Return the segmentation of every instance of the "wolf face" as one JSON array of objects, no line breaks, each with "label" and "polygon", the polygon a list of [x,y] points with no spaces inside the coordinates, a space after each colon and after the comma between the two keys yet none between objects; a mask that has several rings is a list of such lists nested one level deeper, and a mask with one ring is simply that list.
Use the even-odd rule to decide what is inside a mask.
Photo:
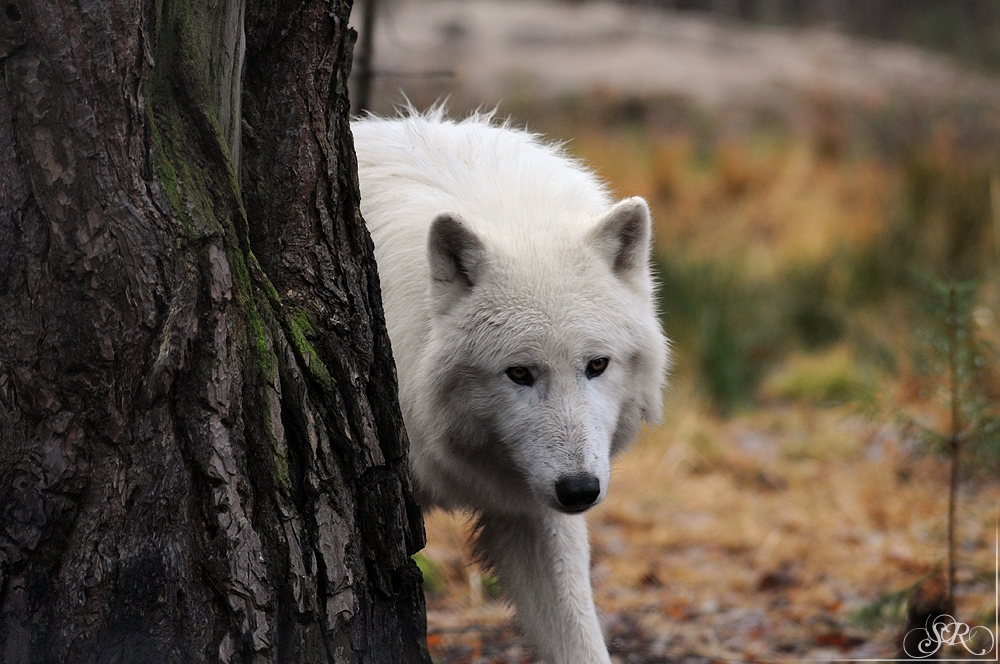
[{"label": "wolf face", "polygon": [[427,247],[430,283],[430,333],[420,372],[435,402],[428,428],[446,432],[431,455],[415,450],[418,489],[422,490],[420,465],[428,461],[427,471],[446,469],[449,481],[433,483],[434,502],[516,513],[550,508],[569,514],[581,512],[603,500],[609,486],[611,457],[633,439],[642,421],[660,419],[664,344],[653,310],[648,265],[650,222],[648,208],[641,199],[628,199],[612,207],[601,218],[580,220],[590,231],[560,238],[522,236],[512,243],[478,235],[456,213],[439,213],[429,228]]}]

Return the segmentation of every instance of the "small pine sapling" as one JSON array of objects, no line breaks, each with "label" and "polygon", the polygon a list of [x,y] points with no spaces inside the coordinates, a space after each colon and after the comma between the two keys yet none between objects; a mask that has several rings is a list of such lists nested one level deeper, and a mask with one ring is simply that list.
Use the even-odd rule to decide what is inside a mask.
[{"label": "small pine sapling", "polygon": [[[998,440],[1000,429],[997,376],[992,374],[994,348],[981,334],[977,320],[977,290],[975,284],[948,282],[920,275],[920,300],[923,322],[916,332],[918,346],[913,355],[915,369],[920,374],[922,387],[917,396],[899,416],[905,428],[916,432],[929,449],[946,455],[949,461],[946,568],[942,577],[936,576],[937,615],[954,611],[955,595],[957,501],[961,464],[966,457],[975,457],[980,466],[996,465],[1000,459]],[[917,588],[911,598],[911,605],[920,593],[919,604],[926,605],[929,601],[927,588]],[[919,624],[907,624],[903,634],[924,627],[922,617]],[[940,417],[927,418],[936,409]],[[913,415],[918,410],[923,416]]]}]

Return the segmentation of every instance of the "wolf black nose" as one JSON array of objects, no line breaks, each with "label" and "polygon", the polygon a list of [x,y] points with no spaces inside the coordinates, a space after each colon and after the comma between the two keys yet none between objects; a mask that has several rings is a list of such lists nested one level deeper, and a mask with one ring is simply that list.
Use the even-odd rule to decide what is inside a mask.
[{"label": "wolf black nose", "polygon": [[575,512],[582,511],[594,504],[600,494],[600,483],[597,477],[587,474],[581,474],[561,478],[555,485],[557,498],[561,506],[567,510]]}]

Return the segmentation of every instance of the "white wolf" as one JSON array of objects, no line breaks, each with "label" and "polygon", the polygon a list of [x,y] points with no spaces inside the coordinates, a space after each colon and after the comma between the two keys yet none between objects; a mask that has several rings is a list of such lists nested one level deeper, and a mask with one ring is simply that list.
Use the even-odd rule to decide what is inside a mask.
[{"label": "white wolf", "polygon": [[547,660],[556,664],[609,663],[594,606],[589,576],[589,546],[584,511],[602,500],[609,486],[611,457],[632,442],[643,420],[659,420],[669,351],[657,318],[649,266],[651,224],[647,204],[638,197],[614,203],[605,187],[586,169],[529,133],[494,124],[488,114],[453,123],[437,109],[396,119],[364,118],[353,123],[362,196],[361,209],[374,241],[389,334],[398,372],[401,405],[411,444],[410,464],[420,506],[469,509],[477,516],[476,549],[497,574],[527,632]]}]

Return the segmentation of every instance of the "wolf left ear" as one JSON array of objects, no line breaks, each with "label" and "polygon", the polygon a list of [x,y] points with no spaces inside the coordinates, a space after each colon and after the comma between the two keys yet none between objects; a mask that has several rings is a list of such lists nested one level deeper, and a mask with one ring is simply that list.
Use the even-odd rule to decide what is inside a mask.
[{"label": "wolf left ear", "polygon": [[633,197],[620,201],[607,212],[588,238],[592,246],[605,257],[613,272],[623,279],[629,280],[647,275],[651,237],[651,217],[647,203],[641,197]]}]

